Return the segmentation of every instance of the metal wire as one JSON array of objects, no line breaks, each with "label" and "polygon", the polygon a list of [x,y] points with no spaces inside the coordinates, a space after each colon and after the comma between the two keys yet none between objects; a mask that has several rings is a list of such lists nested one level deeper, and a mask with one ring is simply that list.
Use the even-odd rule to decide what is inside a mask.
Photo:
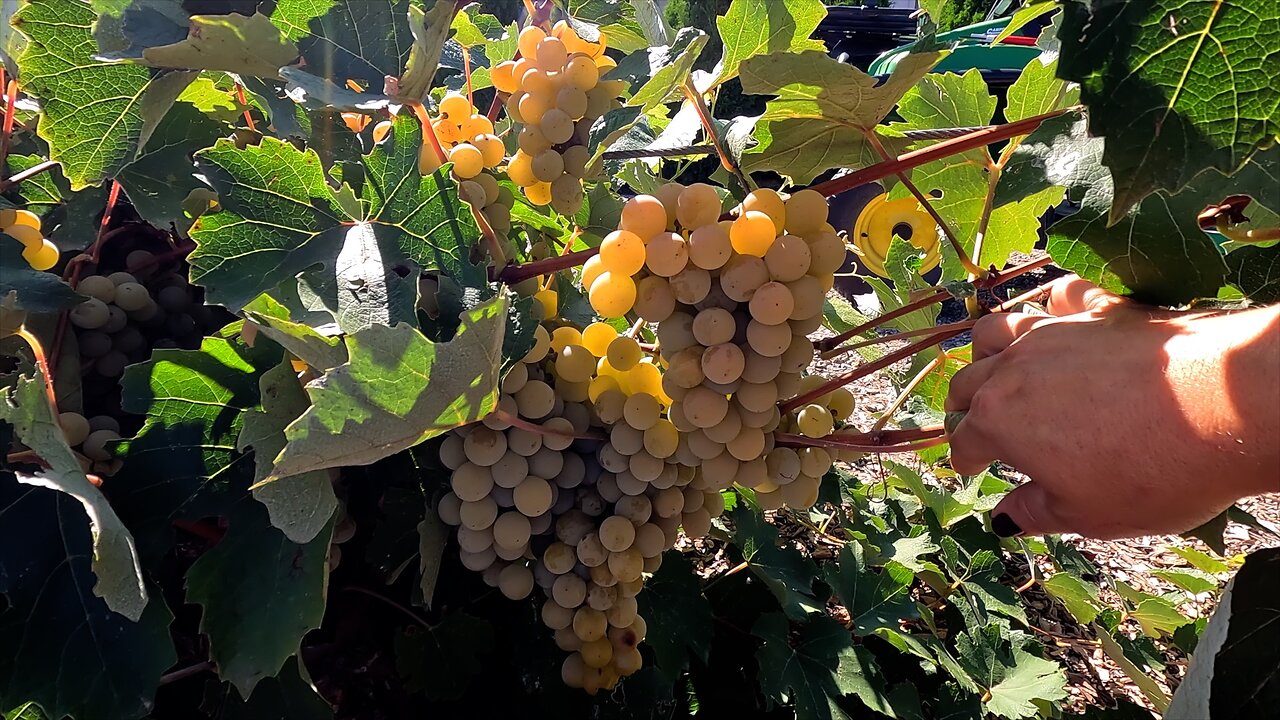
[{"label": "metal wire", "polygon": [[[674,157],[715,154],[715,145],[685,146],[658,149],[642,148],[630,150],[611,150],[604,153],[603,158],[609,160],[620,160],[665,157]],[[968,127],[947,128],[904,131],[903,136],[912,140],[943,140],[962,136],[990,126]]]}]

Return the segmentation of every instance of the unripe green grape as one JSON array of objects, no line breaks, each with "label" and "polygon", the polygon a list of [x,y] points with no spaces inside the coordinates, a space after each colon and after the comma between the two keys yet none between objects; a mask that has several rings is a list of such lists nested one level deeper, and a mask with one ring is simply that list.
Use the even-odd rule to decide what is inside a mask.
[{"label": "unripe green grape", "polygon": [[135,282],[126,282],[117,285],[114,304],[128,312],[139,310],[151,302],[150,292],[142,285]]},{"label": "unripe green grape", "polygon": [[833,419],[830,412],[827,408],[817,404],[810,404],[801,409],[796,420],[797,428],[800,433],[812,438],[820,438],[829,435],[834,429]]},{"label": "unripe green grape", "polygon": [[78,293],[97,299],[105,303],[109,303],[113,301],[115,293],[115,284],[105,277],[100,275],[90,275],[81,279],[75,288]]}]

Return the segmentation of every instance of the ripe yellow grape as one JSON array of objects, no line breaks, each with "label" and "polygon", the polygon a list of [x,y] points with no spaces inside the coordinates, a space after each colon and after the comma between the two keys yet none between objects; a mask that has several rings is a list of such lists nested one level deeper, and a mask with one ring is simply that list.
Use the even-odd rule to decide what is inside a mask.
[{"label": "ripe yellow grape", "polygon": [[608,639],[602,637],[589,642],[585,642],[579,652],[587,668],[596,669],[604,668],[611,662],[613,655],[613,648]]},{"label": "ripe yellow grape", "polygon": [[847,251],[845,244],[834,232],[828,232],[824,230],[815,235],[805,237],[809,245],[812,258],[809,274],[817,276],[834,274],[844,263]]},{"label": "ripe yellow grape", "polygon": [[662,372],[650,358],[645,358],[628,372],[628,383],[631,393],[642,393],[646,392],[658,398],[661,403],[663,401],[661,384]]},{"label": "ripe yellow grape", "polygon": [[595,87],[599,81],[600,71],[595,63],[588,56],[580,55],[570,59],[565,66],[563,73],[564,80],[572,87],[585,92]]},{"label": "ripe yellow grape", "polygon": [[787,322],[794,308],[794,301],[787,286],[781,283],[771,281],[760,286],[752,296],[749,302],[750,313],[754,319],[767,325],[777,325]]},{"label": "ripe yellow grape", "polygon": [[713,382],[721,384],[728,384],[740,378],[745,364],[744,353],[735,343],[722,343],[708,348],[702,355],[701,364],[703,372],[707,379]]},{"label": "ripe yellow grape", "polygon": [[720,282],[722,290],[727,297],[736,302],[745,302],[749,301],[758,288],[769,280],[768,271],[762,258],[748,255],[736,255],[730,259],[720,273]]},{"label": "ripe yellow grape", "polygon": [[683,228],[692,229],[703,227],[717,222],[720,216],[721,204],[720,197],[713,186],[703,183],[695,183],[686,187],[679,195],[677,207],[677,219]]},{"label": "ripe yellow grape", "polygon": [[28,248],[39,248],[43,242],[43,237],[39,229],[25,224],[13,224],[2,228],[1,231],[9,235],[21,243]]},{"label": "ripe yellow grape", "polygon": [[687,267],[669,279],[672,292],[677,300],[688,305],[692,305],[702,301],[708,295],[711,285],[711,277],[707,271],[697,267]]},{"label": "ripe yellow grape", "polygon": [[830,434],[834,428],[833,418],[829,410],[821,405],[817,404],[810,404],[802,408],[797,416],[796,425],[800,433],[812,438],[820,438]]},{"label": "ripe yellow grape", "polygon": [[618,331],[609,324],[601,322],[593,322],[582,331],[582,345],[593,355],[598,358],[605,356],[609,345],[618,335]]},{"label": "ripe yellow grape", "polygon": [[13,208],[0,209],[0,228],[7,228],[15,226],[24,226],[39,230],[41,229],[41,222],[39,216],[29,210]]},{"label": "ripe yellow grape", "polygon": [[725,396],[703,386],[692,388],[683,400],[682,407],[685,415],[691,423],[700,428],[708,428],[716,425],[723,420],[728,411],[728,402]]},{"label": "ripe yellow grape", "polygon": [[527,418],[536,419],[544,417],[551,412],[555,401],[555,393],[547,383],[537,380],[530,380],[514,395],[521,415]]},{"label": "ripe yellow grape", "polygon": [[757,353],[770,357],[781,356],[790,344],[792,333],[790,327],[785,323],[773,325],[768,325],[754,319],[749,322],[747,329],[747,339],[750,346]]},{"label": "ripe yellow grape", "polygon": [[565,45],[558,37],[547,37],[540,41],[537,47],[535,58],[539,67],[549,72],[558,72],[562,70],[567,60],[567,51]]},{"label": "ripe yellow grape", "polygon": [[671,457],[676,452],[679,442],[680,435],[678,430],[670,420],[660,418],[656,423],[644,431],[644,449],[652,456],[663,459]]},{"label": "ripe yellow grape", "polygon": [[632,546],[636,537],[634,525],[628,518],[613,514],[602,522],[599,529],[599,535],[602,545],[611,552],[621,552]]},{"label": "ripe yellow grape", "polygon": [[537,180],[533,173],[532,166],[532,156],[518,150],[512,157],[507,166],[507,173],[509,178],[518,185],[523,187],[534,184]]},{"label": "ripe yellow grape", "polygon": [[[54,267],[60,259],[60,252],[56,245],[45,238],[40,244],[25,247],[22,252],[22,256],[34,270],[45,271]],[[10,230],[16,229],[11,226]]]},{"label": "ripe yellow grape", "polygon": [[689,258],[696,266],[708,270],[715,270],[725,265],[731,257],[733,248],[728,234],[723,227],[716,223],[699,227],[690,234],[688,242],[688,250]]},{"label": "ripe yellow grape", "polygon": [[773,219],[764,213],[756,211],[746,211],[732,223],[729,232],[730,239],[733,249],[740,254],[761,257],[765,256],[772,245],[776,236]]},{"label": "ripe yellow grape", "polygon": [[536,517],[549,510],[553,501],[553,492],[550,484],[540,477],[528,476],[513,489],[513,495],[516,509],[528,517]]},{"label": "ripe yellow grape", "polygon": [[785,372],[801,372],[811,364],[814,356],[813,342],[803,335],[794,334],[791,343],[780,357],[781,363],[781,370]]},{"label": "ripe yellow grape", "polygon": [[856,406],[856,399],[853,393],[847,388],[841,387],[832,391],[827,398],[827,406],[834,418],[840,420],[846,420],[851,416]]},{"label": "ripe yellow grape", "polygon": [[587,164],[590,159],[590,152],[584,145],[574,145],[565,149],[562,154],[565,172],[575,177],[580,178],[585,174]]},{"label": "ripe yellow grape", "polygon": [[599,254],[588,259],[582,268],[581,284],[584,289],[589,290],[598,276],[606,269],[600,259]]},{"label": "ripe yellow grape", "polygon": [[559,178],[563,173],[564,169],[563,160],[559,152],[549,148],[533,156],[531,165],[534,176],[540,181],[549,183]]},{"label": "ripe yellow grape", "polygon": [[539,325],[534,329],[534,344],[521,360],[525,363],[535,363],[543,359],[546,355],[550,348],[550,334],[543,326]]},{"label": "ripe yellow grape", "polygon": [[619,336],[611,341],[606,351],[606,355],[609,365],[618,370],[627,371],[635,367],[643,356],[643,352],[638,343],[634,338],[627,336]]},{"label": "ripe yellow grape", "polygon": [[572,625],[574,632],[585,644],[605,637],[608,626],[607,619],[603,613],[588,607],[578,607]]},{"label": "ripe yellow grape", "polygon": [[475,531],[481,531],[490,527],[498,515],[498,506],[491,496],[487,496],[478,501],[462,503],[459,510],[459,516],[463,527]]},{"label": "ripe yellow grape", "polygon": [[761,212],[770,217],[775,229],[775,234],[780,234],[784,231],[786,214],[784,201],[776,191],[766,188],[760,188],[749,193],[743,201],[742,206],[744,213],[751,211]]},{"label": "ripe yellow grape", "polygon": [[661,405],[653,396],[645,393],[640,393],[629,396],[624,404],[623,415],[625,422],[632,428],[643,431],[648,429],[657,423],[661,415]]},{"label": "ripe yellow grape", "polygon": [[579,177],[565,174],[551,183],[552,199],[552,207],[562,215],[570,216],[575,214],[581,207],[585,195]]},{"label": "ripe yellow grape", "polygon": [[653,274],[665,277],[671,277],[684,270],[688,262],[688,249],[685,241],[679,234],[663,231],[652,237],[646,247],[646,264]]},{"label": "ripe yellow grape", "polygon": [[595,371],[596,365],[596,360],[592,353],[580,345],[569,345],[562,350],[558,356],[555,364],[557,375],[567,381],[574,383],[589,382]]},{"label": "ripe yellow grape", "polygon": [[[552,587],[552,597],[556,603],[567,608],[578,608],[586,598],[586,586],[583,579],[572,573],[563,574],[554,581]],[[575,563],[577,558],[575,550]]]},{"label": "ripe yellow grape", "polygon": [[638,195],[627,202],[623,207],[619,227],[632,233],[646,242],[651,238],[666,229],[666,210],[659,199],[650,195]]},{"label": "ripe yellow grape", "polygon": [[635,311],[643,320],[660,323],[667,320],[671,316],[675,309],[676,300],[669,283],[666,279],[658,276],[649,276],[640,280],[637,286],[637,296],[634,306]]},{"label": "ripe yellow grape", "polygon": [[513,72],[516,64],[514,61],[507,60],[501,63],[494,68],[491,74],[491,81],[497,91],[505,93],[512,93],[519,87]]},{"label": "ripe yellow grape", "polygon": [[584,91],[572,86],[564,86],[556,93],[555,107],[562,111],[572,120],[579,120],[584,117],[588,108],[587,96]]},{"label": "ripe yellow grape", "polygon": [[736,323],[732,313],[722,308],[712,307],[701,311],[693,318],[692,331],[695,338],[700,344],[708,347],[732,341],[736,330]]},{"label": "ripe yellow grape", "polygon": [[473,140],[475,137],[483,135],[492,135],[495,129],[492,121],[487,116],[472,112],[469,116],[459,123],[463,137],[468,140]]},{"label": "ripe yellow grape", "polygon": [[808,244],[800,237],[793,235],[783,235],[776,239],[764,258],[771,279],[785,283],[794,281],[805,276],[811,266],[811,253]]},{"label": "ripe yellow grape", "polygon": [[643,571],[644,559],[639,550],[632,546],[622,551],[611,553],[608,560],[608,566],[613,575],[621,582],[629,582],[639,579]]},{"label": "ripe yellow grape", "polygon": [[793,298],[793,309],[790,319],[799,320],[818,316],[821,314],[825,298],[825,293],[820,282],[812,276],[806,276],[786,284]]},{"label": "ripe yellow grape", "polygon": [[511,549],[522,548],[528,543],[531,531],[530,521],[528,517],[517,511],[508,511],[499,515],[492,526],[495,544]]},{"label": "ripe yellow grape", "polygon": [[643,266],[645,261],[646,249],[640,237],[630,231],[618,230],[608,234],[601,243],[599,256],[602,264],[608,271],[629,276],[638,273]]},{"label": "ripe yellow grape", "polygon": [[505,147],[500,138],[490,132],[477,135],[471,140],[480,152],[482,157],[484,166],[488,168],[496,167],[501,164],[505,156]]},{"label": "ripe yellow grape", "polygon": [[522,192],[531,203],[538,206],[544,206],[550,204],[552,198],[551,187],[550,183],[540,181],[522,188]]},{"label": "ripe yellow grape", "polygon": [[491,471],[487,468],[468,462],[454,471],[451,477],[451,488],[456,496],[461,500],[467,502],[477,501],[487,496],[493,486],[493,477]]},{"label": "ripe yellow grape", "polygon": [[441,100],[439,108],[441,116],[448,118],[456,124],[460,123],[463,119],[469,117],[472,113],[473,108],[466,96],[458,93],[449,93]]},{"label": "ripe yellow grape", "polygon": [[629,276],[610,271],[606,271],[600,274],[589,290],[588,299],[593,309],[603,318],[616,318],[624,316],[632,307],[636,298],[636,286]]},{"label": "ripe yellow grape", "polygon": [[543,318],[549,318],[557,316],[558,306],[558,293],[550,288],[537,291],[533,296],[540,306],[543,314]]},{"label": "ripe yellow grape", "polygon": [[674,229],[677,219],[679,197],[686,187],[678,182],[668,182],[656,189],[653,194],[662,204],[667,214],[667,229]]},{"label": "ripe yellow grape", "polygon": [[830,454],[826,449],[817,447],[802,448],[798,454],[800,462],[800,468],[801,472],[812,477],[821,478],[832,466],[833,462]]},{"label": "ripe yellow grape", "polygon": [[[534,92],[527,92],[519,99],[519,113],[522,120],[526,123],[532,124],[541,122],[545,115],[551,108],[551,98],[547,95]],[[539,72],[532,69],[527,75]]]},{"label": "ripe yellow grape", "polygon": [[543,30],[535,25],[531,25],[524,28],[520,33],[518,39],[518,50],[523,57],[531,59],[536,58],[539,45],[547,36]]},{"label": "ripe yellow grape", "polygon": [[551,144],[535,125],[525,125],[520,131],[518,135],[518,146],[520,150],[532,157],[536,157],[538,154],[551,148]]},{"label": "ripe yellow grape", "polygon": [[552,107],[540,116],[539,127],[548,140],[554,144],[566,143],[574,136],[574,123],[568,114],[558,108]]},{"label": "ripe yellow grape", "polygon": [[550,340],[550,347],[553,352],[562,352],[569,344],[581,344],[582,335],[577,329],[568,325],[554,329],[551,333]]}]

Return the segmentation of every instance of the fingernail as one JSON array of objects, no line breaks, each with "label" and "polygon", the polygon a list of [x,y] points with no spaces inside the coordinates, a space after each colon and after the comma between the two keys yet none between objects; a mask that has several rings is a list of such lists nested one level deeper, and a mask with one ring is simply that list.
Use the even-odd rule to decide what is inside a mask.
[{"label": "fingernail", "polygon": [[992,530],[999,536],[1005,538],[1017,536],[1022,534],[1022,528],[1008,515],[1004,513],[996,514],[992,519]]}]

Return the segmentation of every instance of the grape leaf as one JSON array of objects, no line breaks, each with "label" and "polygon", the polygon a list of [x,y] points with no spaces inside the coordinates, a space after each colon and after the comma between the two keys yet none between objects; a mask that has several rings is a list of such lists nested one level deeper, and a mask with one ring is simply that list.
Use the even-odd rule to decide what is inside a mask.
[{"label": "grape leaf", "polygon": [[1060,601],[1077,621],[1086,625],[1092,622],[1103,608],[1098,597],[1098,588],[1066,572],[1059,572],[1040,583],[1046,592]]},{"label": "grape leaf", "polygon": [[411,624],[394,638],[393,644],[397,671],[404,680],[405,689],[410,692],[423,692],[430,698],[440,700],[461,697],[471,679],[480,674],[484,668],[482,658],[494,645],[494,633],[492,623],[455,610],[444,616],[440,622],[425,629]]},{"label": "grape leaf", "polygon": [[365,89],[382,90],[386,76],[399,77],[409,57],[415,39],[406,19],[410,0],[327,0],[323,3],[312,0],[278,0],[270,19],[300,51],[306,68],[340,86],[353,79]]},{"label": "grape leaf", "polygon": [[5,720],[45,720],[45,717],[38,705],[32,702],[27,702],[17,707],[5,712],[3,716]]},{"label": "grape leaf", "polygon": [[983,627],[971,628],[960,634],[956,642],[960,663],[989,693],[984,702],[986,711],[995,715],[1013,720],[1019,718],[1036,716],[1040,713],[1034,701],[1056,701],[1066,697],[1064,672],[1056,663],[1036,656],[1026,648],[1034,642],[1022,633],[1010,632],[997,625],[988,625]]},{"label": "grape leaf", "polygon": [[708,37],[704,32],[693,28],[682,28],[669,46],[650,47],[646,53],[636,53],[624,59],[614,71],[609,74],[610,79],[625,79],[632,85],[633,93],[628,102],[628,106],[640,108],[642,114],[671,100],[673,95],[679,94],[681,86],[688,78],[694,63],[707,43]]},{"label": "grape leaf", "polygon": [[287,445],[277,458],[269,479],[332,467],[367,465],[453,428],[479,419],[495,408],[507,305],[504,298],[497,298],[463,314],[460,329],[449,343],[432,343],[410,325],[374,326],[346,337],[349,362],[334,369],[307,386],[313,405],[286,430]]},{"label": "grape leaf", "polygon": [[0,420],[12,424],[15,436],[41,458],[48,467],[36,473],[17,473],[19,483],[56,490],[68,494],[80,502],[88,519],[93,539],[93,572],[97,579],[92,594],[103,599],[109,608],[135,622],[141,617],[149,600],[133,539],[99,488],[90,482],[67,443],[47,398],[43,375],[37,370],[33,376],[19,376],[13,386],[0,400]]},{"label": "grape leaf", "polygon": [[1280,65],[1273,61],[1280,5],[1242,0],[1156,0],[1144,3],[1084,3],[1077,0],[1065,4],[1059,37],[1061,44],[1060,75],[1080,83],[1082,100],[1089,108],[1089,132],[1106,139],[1102,160],[1116,183],[1105,225],[1124,223],[1143,199],[1158,189],[1176,193],[1207,167],[1230,173],[1242,165],[1257,148],[1273,142],[1280,133],[1280,107],[1273,89],[1280,83]]},{"label": "grape leaf", "polygon": [[[104,187],[88,188],[78,192],[73,192],[60,166],[55,165],[52,169],[24,180],[12,190],[23,202],[26,209],[40,216],[42,233],[64,252],[81,250],[91,244],[96,235],[99,217],[104,208],[108,192]],[[7,159],[10,176],[45,162],[45,158],[39,155],[18,155],[10,154]]]},{"label": "grape leaf", "polygon": [[[453,26],[454,15],[457,5],[451,0],[428,0],[431,8],[425,9],[418,4],[408,6],[409,26],[414,40],[405,63],[404,73],[399,82],[399,95],[421,101],[427,96],[439,65],[441,52]],[[465,13],[459,11],[457,16],[466,17]]]},{"label": "grape leaf", "polygon": [[734,513],[735,534],[733,543],[741,550],[744,560],[777,599],[786,615],[797,621],[822,610],[822,604],[814,595],[813,584],[818,575],[817,568],[811,560],[794,549],[778,547],[778,531],[752,509],[744,506]]},{"label": "grape leaf", "polygon": [[384,111],[394,102],[392,98],[381,94],[357,92],[346,87],[340,87],[329,80],[293,67],[281,67],[279,74],[286,82],[284,93],[289,99],[308,110],[323,110],[331,112],[356,112],[372,114]]},{"label": "grape leaf", "polygon": [[195,177],[195,168],[192,157],[195,152],[212,144],[222,132],[223,126],[207,116],[190,103],[177,102],[159,123],[138,157],[123,170],[119,178],[131,203],[141,216],[153,225],[163,228],[172,223],[185,229],[191,221],[183,213],[182,203],[194,189],[207,187]]},{"label": "grape leaf", "polygon": [[134,158],[139,147],[145,145],[157,123],[195,75],[188,72],[160,72],[141,66],[94,59],[99,50],[91,32],[96,15],[88,3],[77,0],[28,0],[13,18],[13,25],[29,39],[18,60],[24,90],[42,99],[38,134],[49,143],[50,158],[59,162],[74,191],[116,176]]},{"label": "grape leaf", "polygon": [[879,573],[867,564],[864,550],[858,542],[850,542],[840,551],[838,565],[827,565],[825,577],[848,611],[855,632],[861,635],[868,635],[880,628],[898,629],[900,620],[919,617],[909,591],[916,574],[898,562],[889,561]]},{"label": "grape leaf", "polygon": [[1191,568],[1175,568],[1171,569],[1153,570],[1152,574],[1192,594],[1199,594],[1213,592],[1218,589],[1219,583],[1213,576]]},{"label": "grape leaf", "polygon": [[213,680],[207,682],[205,695],[200,709],[214,720],[258,720],[262,718],[277,720],[332,720],[335,712],[317,692],[306,672],[306,668],[297,657],[290,657],[277,677],[263,678],[247,700],[242,700],[232,684]]},{"label": "grape leaf", "polygon": [[438,579],[450,533],[449,528],[440,518],[434,507],[427,507],[424,512],[417,526],[419,567],[419,588],[421,595],[421,603],[425,608],[431,609],[436,583]]},{"label": "grape leaf", "polygon": [[[262,409],[246,410],[236,449],[242,452],[252,448],[255,459],[255,481],[261,481],[270,471],[275,457],[285,447],[285,427],[301,415],[308,406],[308,399],[288,359],[263,374],[259,380]],[[337,507],[330,472],[315,471],[287,477],[253,488],[253,496],[267,508],[273,526],[281,530],[290,541],[301,544],[311,541],[329,522]]]},{"label": "grape leaf", "polygon": [[990,613],[1012,618],[1025,624],[1027,620],[1025,611],[1019,598],[1012,588],[999,582],[1005,568],[996,553],[989,549],[981,549],[971,553],[950,536],[943,536],[940,541],[942,562],[976,617],[985,621]]},{"label": "grape leaf", "polygon": [[[456,184],[444,169],[423,177],[416,167],[422,132],[416,121],[408,116],[396,117],[391,135],[360,160],[365,174],[357,216],[348,211],[338,191],[328,185],[320,158],[314,150],[300,151],[288,143],[270,138],[240,150],[227,140],[197,154],[197,163],[218,193],[222,211],[200,217],[190,232],[198,247],[190,256],[192,281],[205,286],[210,301],[237,310],[258,295],[264,287],[273,287],[317,264],[324,268],[312,271],[317,285],[331,294],[324,302],[335,313],[339,311],[338,263],[343,247],[375,241],[379,252],[359,251],[356,258],[381,270],[389,286],[395,284],[394,265],[412,262],[425,269],[440,269],[466,287],[481,287],[486,281],[484,269],[469,260],[480,233],[467,206],[457,198]],[[355,299],[361,310],[352,316],[366,318],[388,312],[390,293],[378,297],[366,287],[341,286],[341,294]]]},{"label": "grape leaf", "polygon": [[227,533],[214,547],[198,558],[187,573],[187,601],[203,606],[200,631],[209,637],[211,659],[218,665],[219,676],[235,685],[242,697],[249,697],[259,680],[277,675],[288,658],[296,654],[303,636],[320,625],[324,612],[328,578],[327,560],[332,528],[327,519],[324,528],[305,544],[294,543],[273,526],[263,505],[244,497],[231,508]]},{"label": "grape leaf", "polygon": [[1280,301],[1280,246],[1265,247],[1250,246],[1240,248],[1228,254],[1225,259],[1228,269],[1228,282],[1242,292],[1245,296],[1258,303],[1271,303]]},{"label": "grape leaf", "polygon": [[177,661],[168,630],[172,617],[162,599],[149,603],[136,623],[109,609],[104,601],[89,590],[94,585],[92,537],[81,505],[70,495],[17,483],[11,474],[0,472],[0,596],[6,599],[0,618],[0,699],[36,702],[49,717],[94,718],[104,720],[134,720],[150,712],[160,675]]},{"label": "grape leaf", "polygon": [[[756,129],[757,146],[743,154],[743,168],[748,171],[775,170],[798,184],[808,183],[819,173],[834,167],[860,167],[881,159],[867,141],[867,135],[886,117],[906,91],[920,79],[942,57],[942,53],[916,53],[903,58],[889,79],[878,85],[874,79],[859,70],[815,50],[796,54],[778,54],[749,58],[739,66],[744,93],[777,95],[776,99],[769,101]],[[899,138],[882,139],[888,153],[898,153],[905,145]]]},{"label": "grape leaf", "polygon": [[713,622],[710,606],[702,594],[700,583],[690,564],[681,553],[673,550],[664,554],[661,567],[646,583],[645,591],[637,597],[640,615],[645,618],[650,629],[644,641],[654,652],[657,667],[665,676],[674,680],[688,667],[691,655],[706,664],[713,636]]},{"label": "grape leaf", "polygon": [[1094,623],[1092,627],[1101,644],[1102,649],[1111,660],[1117,664],[1134,683],[1146,696],[1151,703],[1162,712],[1168,707],[1170,700],[1155,679],[1136,664],[1127,654],[1109,630],[1098,623]]},{"label": "grape leaf", "polygon": [[[244,316],[258,325],[258,331],[275,341],[295,356],[312,367],[321,370],[329,370],[347,361],[346,349],[340,338],[334,333],[324,333],[303,322],[295,322],[288,308],[269,294],[264,293],[248,303],[241,309]],[[336,326],[330,325],[325,329],[336,330]]]},{"label": "grape leaf", "polygon": [[1229,572],[1231,568],[1228,564],[1208,554],[1194,548],[1172,546],[1167,549],[1180,557],[1202,572],[1213,574],[1217,574]]},{"label": "grape leaf", "polygon": [[0,275],[0,301],[13,308],[38,313],[57,312],[82,302],[86,299],[77,293],[59,277],[51,273],[34,270],[22,256],[24,246],[17,240],[0,231],[0,263],[5,269]]},{"label": "grape leaf", "polygon": [[723,55],[713,73],[714,78],[708,87],[699,86],[699,90],[705,92],[738,76],[740,65],[749,58],[777,53],[797,53],[810,50],[825,52],[826,48],[821,41],[810,38],[827,13],[825,5],[819,0],[733,0],[725,14],[715,19],[723,44]]},{"label": "grape leaf", "polygon": [[644,29],[636,19],[635,6],[628,0],[556,0],[556,4],[560,6],[568,16],[569,23],[582,38],[595,43],[601,34],[605,36],[608,47],[629,54],[649,46]]},{"label": "grape leaf", "polygon": [[126,367],[122,382],[122,409],[147,418],[135,438],[123,442],[118,449],[125,461],[123,470],[113,478],[113,501],[127,524],[133,531],[146,566],[163,555],[171,545],[173,519],[194,519],[225,514],[234,503],[244,497],[253,475],[252,462],[235,450],[245,413],[259,404],[259,377],[281,361],[279,348],[261,338],[252,349],[235,340],[205,337],[199,350],[154,350],[149,361]]},{"label": "grape leaf", "polygon": [[280,67],[292,64],[298,59],[299,49],[284,38],[280,29],[261,13],[246,15],[232,13],[224,15],[194,15],[189,18],[189,36],[178,43],[153,46],[142,50],[141,62],[152,67],[220,71],[242,75],[275,78]]},{"label": "grape leaf", "polygon": [[850,633],[836,621],[826,616],[812,617],[799,628],[793,645],[789,637],[790,625],[781,613],[769,613],[760,616],[750,631],[764,642],[756,653],[761,689],[773,700],[794,703],[796,720],[829,720],[852,717],[836,703],[840,698],[855,694],[870,708],[883,714],[894,715],[889,699],[884,695],[879,670],[870,651],[853,645]]}]

